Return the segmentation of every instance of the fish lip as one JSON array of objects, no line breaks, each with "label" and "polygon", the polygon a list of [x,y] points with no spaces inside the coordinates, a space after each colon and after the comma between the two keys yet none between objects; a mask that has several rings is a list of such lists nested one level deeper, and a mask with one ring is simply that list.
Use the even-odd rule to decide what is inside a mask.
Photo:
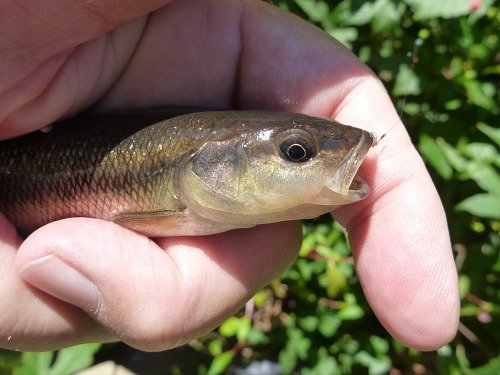
[{"label": "fish lip", "polygon": [[[357,173],[366,155],[373,144],[374,138],[372,134],[366,131],[362,131],[361,139],[356,147],[352,151],[348,157],[348,164],[345,173],[349,176],[353,175],[347,186],[348,193],[360,191],[364,191],[368,186],[367,182],[356,174]],[[355,180],[361,185],[360,189],[351,190],[351,185],[352,187]],[[350,156],[354,156],[351,159]]]},{"label": "fish lip", "polygon": [[[354,196],[359,195],[356,193],[366,191],[366,188],[362,186],[364,185],[368,186],[365,181],[356,174],[365,156],[373,144],[374,138],[372,134],[366,131],[362,131],[360,139],[356,146],[346,155],[340,167],[335,172],[327,185],[331,190],[336,191],[343,196],[348,196],[352,192]],[[360,189],[351,189],[353,182],[356,178],[361,187]]]},{"label": "fish lip", "polygon": [[353,179],[351,184],[349,188],[349,201],[354,202],[362,200],[369,196],[371,190],[367,182],[363,178],[356,174]]}]

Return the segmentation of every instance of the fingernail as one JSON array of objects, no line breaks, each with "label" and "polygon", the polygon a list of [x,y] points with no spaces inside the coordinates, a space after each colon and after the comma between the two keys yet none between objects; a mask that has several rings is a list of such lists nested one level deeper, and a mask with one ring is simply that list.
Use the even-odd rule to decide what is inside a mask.
[{"label": "fingernail", "polygon": [[35,287],[59,299],[76,306],[88,312],[95,313],[99,308],[101,299],[101,295],[95,284],[89,280],[80,273],[54,255],[48,255],[29,262],[23,265],[20,270],[21,275],[24,280]]}]

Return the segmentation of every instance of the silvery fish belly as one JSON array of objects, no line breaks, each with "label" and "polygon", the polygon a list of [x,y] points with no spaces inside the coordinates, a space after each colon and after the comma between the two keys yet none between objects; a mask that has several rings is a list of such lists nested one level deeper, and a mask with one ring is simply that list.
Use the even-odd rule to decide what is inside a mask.
[{"label": "silvery fish belly", "polygon": [[149,236],[195,235],[209,234],[266,223],[315,217],[338,206],[361,200],[369,194],[368,185],[355,174],[375,139],[369,132],[327,120],[299,114],[264,111],[220,111],[198,112],[179,115],[155,111],[96,116],[82,116],[54,125],[51,131],[34,133],[0,142],[0,210],[16,227],[23,236],[50,222],[69,217],[92,217],[113,221],[125,227]]}]

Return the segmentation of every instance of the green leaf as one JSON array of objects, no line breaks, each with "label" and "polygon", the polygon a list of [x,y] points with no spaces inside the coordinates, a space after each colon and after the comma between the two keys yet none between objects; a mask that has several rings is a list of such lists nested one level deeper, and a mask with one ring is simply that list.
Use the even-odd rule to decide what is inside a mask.
[{"label": "green leaf", "polygon": [[329,314],[323,314],[320,318],[318,327],[318,331],[324,336],[328,338],[332,337],[337,331],[341,324],[342,323],[340,319],[333,315]]},{"label": "green leaf", "polygon": [[21,366],[15,368],[12,375],[48,375],[50,366],[54,356],[54,352],[23,352],[21,358],[22,362]]},{"label": "green leaf", "polygon": [[497,171],[492,167],[488,165],[481,163],[470,163],[467,169],[467,173],[481,188],[487,192],[491,193],[500,194],[500,177]]},{"label": "green leaf", "polygon": [[304,336],[304,334],[301,330],[296,327],[289,327],[287,331],[288,331],[288,344],[292,347],[294,352],[299,358],[304,359],[308,358],[308,353],[311,346],[311,341],[308,337]]},{"label": "green leaf", "polygon": [[468,369],[470,366],[470,362],[467,356],[467,352],[465,351],[465,347],[460,343],[458,343],[456,349],[455,354],[460,368],[463,369]]},{"label": "green leaf", "polygon": [[344,290],[347,285],[347,280],[344,274],[340,270],[336,262],[332,259],[330,259],[327,264],[327,294],[329,298],[335,298]]},{"label": "green leaf", "polygon": [[462,299],[468,294],[470,290],[471,282],[470,277],[466,275],[460,275],[459,278],[459,290],[460,298]]},{"label": "green leaf", "polygon": [[500,128],[494,128],[483,123],[478,123],[477,126],[478,129],[490,138],[499,146],[500,146]]},{"label": "green leaf", "polygon": [[222,353],[222,342],[219,340],[214,340],[210,341],[207,348],[209,353],[214,357]]},{"label": "green leaf", "polygon": [[264,290],[260,290],[253,296],[254,302],[256,307],[262,308],[266,302],[268,298],[268,295],[266,291]]},{"label": "green leaf", "polygon": [[446,102],[444,106],[446,110],[451,111],[457,110],[458,109],[462,107],[462,103],[460,99],[453,99],[451,100]]},{"label": "green leaf", "polygon": [[401,64],[397,75],[393,90],[393,95],[397,96],[412,95],[419,95],[422,91],[420,85],[420,79],[412,68],[406,64]]},{"label": "green leaf", "polygon": [[350,27],[336,27],[326,30],[329,34],[340,42],[344,45],[349,48],[351,48],[352,42],[353,42],[357,39],[358,35],[358,31],[356,28]]},{"label": "green leaf", "polygon": [[329,19],[332,24],[339,25],[351,25],[352,12],[350,0],[345,0],[338,2],[334,3],[332,2],[330,3],[333,8],[330,12]]},{"label": "green leaf", "polygon": [[307,228],[304,224],[303,226],[304,236],[301,246],[299,254],[299,257],[307,257],[307,255],[311,253],[314,249],[315,245],[314,237],[311,235],[306,235],[305,232]]},{"label": "green leaf", "polygon": [[432,0],[403,0],[412,7],[415,13],[415,17],[420,20],[425,20],[435,18],[452,18],[470,14],[470,0],[442,0],[438,1]]},{"label": "green leaf", "polygon": [[372,25],[374,33],[380,33],[385,30],[389,29],[400,22],[401,17],[396,5],[393,1],[389,0],[379,0],[376,4],[380,4],[374,17],[372,21]]},{"label": "green leaf", "polygon": [[378,375],[387,374],[391,368],[392,367],[392,363],[388,356],[383,358],[377,359],[370,364],[369,367],[369,375]]},{"label": "green leaf", "polygon": [[381,356],[386,355],[389,349],[389,344],[387,340],[377,336],[372,335],[369,339],[370,343],[374,350],[377,355],[377,356]]},{"label": "green leaf", "polygon": [[94,354],[103,346],[99,343],[89,343],[66,348],[57,352],[56,360],[50,369],[50,375],[69,375],[86,368],[93,364],[94,360]]},{"label": "green leaf", "polygon": [[321,375],[328,374],[330,375],[341,374],[337,364],[334,358],[329,356],[330,357],[325,357],[320,359],[317,364],[314,368],[312,373],[311,374]]},{"label": "green leaf", "polygon": [[389,0],[376,0],[369,2],[363,2],[359,8],[354,10],[349,19],[345,21],[346,24],[355,25],[363,25],[371,22],[372,29],[374,33],[379,33],[390,28],[398,23],[401,19],[401,12],[393,1]]},{"label": "green leaf", "polygon": [[412,117],[418,115],[421,111],[421,105],[417,103],[409,102],[407,101],[404,106],[403,110],[405,114],[407,114]]},{"label": "green leaf", "polygon": [[[26,352],[22,354],[22,364],[14,370],[13,375],[70,375],[78,371],[86,368],[93,364],[94,360],[94,354],[100,349],[102,345],[98,343],[92,343],[74,346],[62,349],[57,352],[40,352],[36,353]],[[52,364],[55,354],[56,354],[54,363]]]},{"label": "green leaf", "polygon": [[494,99],[490,96],[490,85],[487,83],[482,83],[478,81],[474,80],[466,80],[463,84],[467,92],[468,100],[469,102],[474,104],[487,110],[492,110],[495,105]]},{"label": "green leaf", "polygon": [[442,138],[437,138],[437,142],[440,148],[442,149],[443,153],[450,164],[456,171],[461,172],[465,171],[469,162],[466,158],[465,158]]},{"label": "green leaf", "polygon": [[484,162],[489,163],[494,163],[498,161],[500,157],[495,146],[491,144],[487,143],[477,142],[472,142],[467,144],[464,148],[464,153],[472,159],[476,161]]},{"label": "green leaf", "polygon": [[445,157],[442,149],[434,139],[426,134],[422,134],[420,138],[419,149],[429,163],[438,173],[444,180],[449,181],[453,174],[453,170]]},{"label": "green leaf", "polygon": [[266,345],[269,343],[270,339],[264,332],[253,329],[249,332],[246,342],[251,345]]},{"label": "green leaf", "polygon": [[284,350],[281,351],[279,355],[278,361],[280,365],[283,370],[284,374],[291,374],[294,369],[296,365],[297,361],[297,356],[291,345],[287,345]]},{"label": "green leaf", "polygon": [[350,20],[349,20],[351,25],[363,25],[368,23],[374,19],[378,13],[381,6],[383,6],[386,1],[384,0],[375,0],[377,1],[364,2],[359,9],[352,14]]},{"label": "green leaf", "polygon": [[448,357],[452,356],[452,349],[450,345],[448,344],[449,345],[445,345],[438,349],[437,350],[438,355],[441,357]]},{"label": "green leaf", "polygon": [[303,369],[301,372],[302,375],[322,375],[326,374],[330,375],[341,374],[340,370],[337,363],[333,357],[329,356],[327,350],[323,347],[319,348],[317,353],[318,359],[315,366],[309,369],[307,368]]},{"label": "green leaf", "polygon": [[252,323],[250,319],[245,316],[241,318],[240,325],[236,334],[236,336],[239,342],[246,342],[247,339],[252,328]]},{"label": "green leaf", "polygon": [[459,203],[456,207],[457,210],[465,211],[477,216],[496,219],[500,219],[500,194],[483,193],[485,194],[477,194],[466,199]]},{"label": "green leaf", "polygon": [[315,22],[319,22],[325,19],[329,14],[329,8],[326,2],[322,1],[310,0],[293,0],[311,20]]},{"label": "green leaf", "polygon": [[326,265],[322,262],[311,262],[310,260],[302,259],[298,259],[295,266],[299,269],[300,274],[304,281],[309,281],[318,274],[323,273],[325,269]]},{"label": "green leaf", "polygon": [[0,374],[8,373],[10,374],[15,367],[21,365],[21,357],[22,353],[14,351],[8,350],[0,349]]},{"label": "green leaf", "polygon": [[470,373],[472,375],[496,375],[500,373],[500,356],[495,357],[491,360],[485,365],[471,370]]},{"label": "green leaf", "polygon": [[318,326],[319,322],[319,321],[318,317],[314,316],[306,316],[300,319],[299,320],[299,326],[307,332],[312,332],[316,330]]},{"label": "green leaf", "polygon": [[235,336],[239,328],[240,322],[239,318],[234,316],[232,316],[222,323],[219,329],[220,334],[225,337],[231,337]]},{"label": "green leaf", "polygon": [[225,337],[231,337],[236,336],[240,342],[244,342],[246,339],[251,329],[251,321],[246,317],[236,317],[234,316],[227,319],[219,328],[219,332]]},{"label": "green leaf", "polygon": [[228,368],[232,361],[234,357],[234,353],[232,351],[228,351],[220,354],[215,357],[212,362],[208,371],[208,375],[217,375],[221,374]]},{"label": "green leaf", "polygon": [[391,368],[392,363],[389,358],[385,356],[380,358],[374,357],[365,351],[360,351],[355,357],[357,362],[363,365],[369,369],[368,373],[371,375],[379,375],[386,374]]},{"label": "green leaf", "polygon": [[360,318],[364,316],[364,310],[360,307],[361,306],[348,304],[346,305],[340,309],[336,315],[339,319],[344,320],[355,320]]},{"label": "green leaf", "polygon": [[484,75],[499,75],[500,73],[500,65],[491,65],[493,66],[489,66],[483,69],[481,72]]}]

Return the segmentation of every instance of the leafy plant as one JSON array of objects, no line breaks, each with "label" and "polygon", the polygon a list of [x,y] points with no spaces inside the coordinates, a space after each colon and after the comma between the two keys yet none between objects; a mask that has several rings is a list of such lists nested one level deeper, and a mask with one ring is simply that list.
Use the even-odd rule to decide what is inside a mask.
[{"label": "leafy plant", "polygon": [[[12,365],[12,375],[71,375],[77,371],[89,367],[94,361],[94,355],[100,348],[102,344],[84,344],[63,349],[57,352],[37,352],[39,353],[26,352],[22,353]],[[7,372],[8,368],[4,367],[1,372]],[[3,352],[3,357],[8,356],[7,352]]]}]

